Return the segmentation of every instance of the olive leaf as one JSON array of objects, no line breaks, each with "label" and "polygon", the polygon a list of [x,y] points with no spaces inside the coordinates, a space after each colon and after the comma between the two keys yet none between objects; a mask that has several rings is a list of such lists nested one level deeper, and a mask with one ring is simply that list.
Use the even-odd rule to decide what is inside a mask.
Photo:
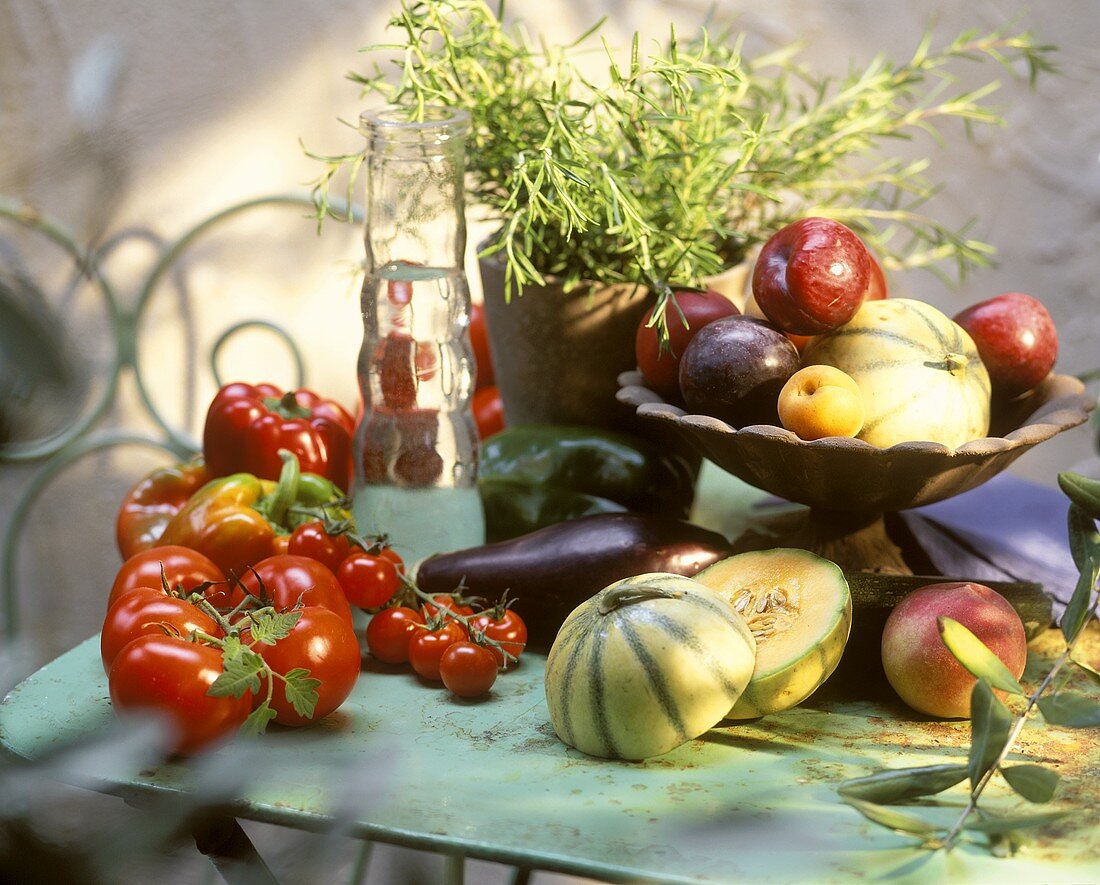
[{"label": "olive leaf", "polygon": [[979,679],[971,694],[971,744],[968,767],[972,791],[977,788],[978,783],[994,764],[1004,748],[1011,729],[1011,716],[1007,708],[995,697],[989,684],[983,679]]},{"label": "olive leaf", "polygon": [[1052,696],[1038,699],[1038,706],[1048,723],[1074,728],[1083,728],[1100,726],[1100,702],[1080,692],[1064,691]]},{"label": "olive leaf", "polygon": [[258,692],[260,688],[260,673],[265,672],[267,668],[263,658],[246,648],[241,648],[239,653],[226,660],[223,655],[224,671],[216,678],[207,691],[208,695],[215,697],[233,696],[238,698],[244,695],[247,691]]},{"label": "olive leaf", "polygon": [[937,835],[940,830],[936,826],[918,817],[851,796],[843,796],[843,800],[869,820],[897,832],[912,835],[918,835],[927,838]]},{"label": "olive leaf", "polygon": [[1100,559],[1100,533],[1097,529],[1095,520],[1075,504],[1070,503],[1067,520],[1068,526],[1069,545],[1074,562],[1080,572],[1086,571],[1089,562]]},{"label": "olive leaf", "polygon": [[968,769],[964,764],[942,764],[928,766],[885,770],[863,777],[848,780],[839,785],[838,790],[843,797],[850,797],[873,802],[887,804],[938,793],[959,783],[967,777]]},{"label": "olive leaf", "polygon": [[1072,642],[1088,619],[1093,590],[1100,572],[1100,558],[1090,557],[1081,572],[1073,594],[1065,609],[1060,622],[1061,631],[1068,642]]},{"label": "olive leaf", "polygon": [[1060,472],[1058,476],[1058,484],[1067,497],[1093,519],[1100,519],[1100,480],[1092,479],[1073,472]]},{"label": "olive leaf", "polygon": [[993,817],[989,816],[979,819],[970,818],[965,825],[966,829],[991,834],[1002,834],[1018,830],[1045,826],[1069,816],[1070,811],[1055,811],[1029,815],[1019,815],[1000,817]]},{"label": "olive leaf", "polygon": [[1047,803],[1052,798],[1060,780],[1059,775],[1052,770],[1038,764],[1021,764],[1001,768],[1001,773],[1014,791],[1029,801],[1035,803]]},{"label": "olive leaf", "polygon": [[1072,663],[1076,665],[1080,670],[1084,671],[1095,684],[1100,685],[1100,672],[1087,663],[1073,658],[1071,658]]},{"label": "olive leaf", "polygon": [[267,726],[276,716],[276,712],[270,706],[269,702],[265,700],[262,704],[252,711],[239,728],[238,733],[248,736],[256,736],[265,732]]},{"label": "olive leaf", "polygon": [[309,677],[309,670],[301,668],[295,668],[285,673],[285,692],[287,699],[299,715],[308,718],[312,718],[319,696],[317,690],[322,684],[321,680]]},{"label": "olive leaf", "polygon": [[301,616],[301,611],[294,611],[282,613],[272,611],[268,612],[260,612],[250,616],[250,623],[249,632],[253,640],[268,645],[275,645],[277,641],[288,637]]},{"label": "olive leaf", "polygon": [[1024,690],[1002,661],[967,628],[953,619],[941,616],[937,620],[939,631],[944,643],[958,661],[975,677],[985,680],[993,687],[1013,694],[1024,695]]}]

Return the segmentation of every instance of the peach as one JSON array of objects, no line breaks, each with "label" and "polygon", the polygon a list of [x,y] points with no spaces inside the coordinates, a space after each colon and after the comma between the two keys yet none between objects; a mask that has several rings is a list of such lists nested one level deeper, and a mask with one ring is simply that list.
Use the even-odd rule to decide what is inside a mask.
[{"label": "peach", "polygon": [[944,644],[939,634],[937,623],[938,617],[949,617],[965,626],[996,654],[1017,679],[1022,675],[1026,661],[1026,638],[1023,623],[1010,602],[989,587],[971,582],[954,582],[926,586],[910,593],[894,608],[887,620],[882,636],[882,663],[889,682],[904,702],[916,711],[940,718],[970,718],[970,695],[976,680],[954,657]]},{"label": "peach", "polygon": [[783,426],[805,440],[812,440],[830,436],[853,437],[860,433],[864,420],[864,409],[862,395],[855,381],[845,372],[828,365],[810,365],[796,372],[781,389],[778,400],[778,413]]}]

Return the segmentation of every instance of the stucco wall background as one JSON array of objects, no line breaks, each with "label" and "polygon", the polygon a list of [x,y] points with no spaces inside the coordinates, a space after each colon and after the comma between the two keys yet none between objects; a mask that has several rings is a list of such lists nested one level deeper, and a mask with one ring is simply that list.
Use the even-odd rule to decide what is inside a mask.
[{"label": "stucco wall background", "polygon": [[[58,219],[84,243],[100,243],[124,232],[106,267],[126,303],[155,258],[155,246],[231,202],[298,188],[317,172],[297,141],[329,153],[355,146],[357,136],[334,121],[356,117],[360,104],[344,73],[360,63],[356,49],[380,38],[390,4],[382,0],[209,0],[0,0],[0,196],[24,200]],[[925,272],[892,278],[893,293],[919,296],[948,311],[1006,290],[1030,291],[1047,303],[1062,333],[1061,370],[1077,374],[1100,365],[1100,156],[1100,8],[1095,0],[1063,0],[1034,6],[1025,24],[1060,49],[1061,76],[1044,78],[1034,92],[1009,81],[995,99],[1008,125],[971,143],[954,127],[942,151],[926,141],[897,147],[931,154],[944,191],[930,209],[950,224],[980,217],[975,234],[999,248],[998,263],[953,291]],[[170,423],[196,433],[215,382],[201,357],[225,327],[246,317],[267,316],[289,327],[304,345],[312,384],[352,404],[359,325],[355,268],[361,249],[359,230],[330,224],[321,238],[296,209],[279,209],[242,216],[188,253],[186,278],[170,278],[157,290],[139,337],[141,363],[151,398]],[[168,457],[129,446],[82,459],[61,475],[30,513],[19,549],[17,576],[26,642],[0,651],[0,696],[25,673],[98,630],[104,598],[116,568],[112,524],[119,497],[138,476]],[[737,13],[756,45],[777,45],[803,35],[810,43],[806,59],[837,74],[882,52],[899,58],[911,51],[931,16],[943,40],[968,27],[991,28],[1020,12],[1016,0],[961,3],[937,0],[717,0],[721,13]],[[103,302],[88,285],[73,286],[71,262],[11,225],[0,223],[0,269],[23,268],[50,294],[53,324],[65,331],[67,353],[86,389],[78,403],[41,391],[22,415],[25,432],[47,430],[96,395],[113,356]],[[621,43],[634,28],[660,35],[669,19],[688,29],[712,7],[712,0],[558,0],[509,0],[510,12],[555,37],[575,34],[606,12],[608,39]],[[1015,472],[1051,485],[1057,470],[1072,467],[1100,475],[1087,428],[1053,440],[1018,462]],[[263,334],[241,339],[223,355],[224,376],[291,383],[293,367],[279,344]],[[127,811],[116,801],[56,787],[44,792],[51,833],[71,833]],[[268,827],[248,827],[264,855],[292,881],[311,881],[319,872],[302,858],[303,838]],[[370,881],[438,881],[438,859],[389,848],[375,854]],[[202,881],[203,859],[188,852],[120,871],[118,881]],[[127,380],[101,426],[153,432],[155,428]],[[0,528],[11,522],[15,499],[39,467],[0,466]],[[504,868],[470,864],[470,882],[504,882]],[[977,84],[993,74],[985,65],[969,73]],[[328,869],[350,864],[350,853],[333,860]]]},{"label": "stucco wall background", "polygon": [[[335,120],[356,118],[360,103],[344,72],[361,64],[355,50],[382,37],[389,4],[375,0],[199,0],[185,4],[123,0],[0,0],[0,194],[27,201],[62,222],[84,242],[99,242],[122,230],[171,237],[222,206],[260,194],[298,189],[318,171],[298,143],[329,153],[355,146],[358,137]],[[1077,373],[1099,366],[1100,269],[1100,9],[1093,0],[1039,4],[1023,23],[1060,48],[1061,76],[1043,78],[1034,91],[1008,79],[995,99],[1007,126],[967,142],[961,127],[949,127],[946,148],[919,140],[898,150],[930,153],[943,190],[930,209],[950,224],[980,218],[975,234],[999,247],[998,266],[976,273],[957,291],[920,271],[892,279],[894,294],[922,297],[948,311],[1009,289],[1031,292],[1046,302],[1062,333],[1061,371]],[[158,292],[141,333],[141,360],[152,397],[167,419],[196,433],[215,379],[188,355],[205,352],[223,328],[245,317],[269,316],[292,328],[305,347],[311,383],[352,404],[359,325],[354,266],[361,248],[359,230],[330,224],[320,239],[301,212],[283,209],[258,212],[233,222],[189,254],[185,297],[171,279]],[[34,642],[19,668],[48,659],[96,630],[114,569],[113,512],[122,493],[140,474],[166,457],[129,447],[81,460],[53,485],[30,516],[18,561],[20,596]],[[991,28],[1020,13],[1015,2],[946,3],[941,0],[782,0],[766,6],[743,1],[718,3],[722,13],[737,12],[756,45],[778,45],[800,36],[809,38],[808,62],[838,74],[880,52],[899,58],[911,52],[931,17],[943,41],[967,27]],[[103,375],[111,356],[102,304],[86,285],[68,292],[72,268],[36,240],[5,225],[23,259],[49,293],[81,373],[88,379]],[[621,44],[633,29],[662,35],[669,19],[688,29],[705,15],[711,0],[541,3],[513,0],[509,12],[554,37],[573,35],[606,12],[608,39]],[[1016,472],[1048,484],[1066,467],[1097,471],[1088,430],[1081,428],[1045,445],[1019,462]],[[291,365],[271,338],[256,334],[225,353],[224,376],[292,382]],[[154,257],[148,241],[133,235],[112,252],[107,268],[127,299]],[[153,429],[130,385],[125,385],[104,425]],[[13,498],[34,472],[34,466],[0,469],[0,523],[10,519]],[[962,72],[976,84],[996,74],[987,64]],[[73,404],[46,403],[63,412]]]}]

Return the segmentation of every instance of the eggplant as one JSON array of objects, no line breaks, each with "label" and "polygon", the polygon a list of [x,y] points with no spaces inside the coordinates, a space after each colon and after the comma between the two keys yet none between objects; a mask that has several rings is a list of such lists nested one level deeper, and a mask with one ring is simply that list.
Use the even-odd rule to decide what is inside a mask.
[{"label": "eggplant", "polygon": [[618,579],[643,573],[664,571],[689,577],[733,552],[723,536],[684,521],[630,513],[601,513],[561,522],[514,539],[430,557],[422,562],[415,578],[421,589],[429,593],[450,592],[462,583],[470,594],[495,600],[507,590],[528,629],[528,647],[536,651],[547,651],[563,621],[575,607]]}]

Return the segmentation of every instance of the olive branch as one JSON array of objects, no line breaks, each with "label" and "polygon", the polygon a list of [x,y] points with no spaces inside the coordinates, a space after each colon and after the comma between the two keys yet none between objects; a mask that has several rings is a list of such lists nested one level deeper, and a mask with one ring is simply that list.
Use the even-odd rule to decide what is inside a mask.
[{"label": "olive branch", "polygon": [[[1048,725],[1081,728],[1100,726],[1100,699],[1084,692],[1065,689],[1064,669],[1070,664],[1100,686],[1100,672],[1073,656],[1088,623],[1095,617],[1100,599],[1096,594],[1100,568],[1100,536],[1095,521],[1100,518],[1100,481],[1069,472],[1058,475],[1059,485],[1070,500],[1068,529],[1071,551],[1080,576],[1059,624],[1066,646],[1034,691],[1028,694],[997,656],[964,626],[948,618],[939,618],[939,630],[945,645],[964,668],[978,679],[971,696],[971,739],[967,764],[947,764],[886,770],[844,782],[838,788],[840,798],[872,822],[899,833],[917,838],[923,848],[950,851],[962,840],[981,840],[995,855],[1009,855],[1022,843],[1024,831],[1053,823],[1071,813],[1063,810],[1004,815],[996,814],[980,804],[982,794],[998,774],[1016,794],[1034,805],[1051,801],[1058,787],[1059,774],[1046,766],[1030,762],[1006,764],[1022,731],[1036,708]],[[948,827],[939,826],[919,816],[889,807],[936,795],[968,779],[970,787],[968,798],[956,820]],[[994,693],[994,689],[1025,699],[1024,708],[1014,716]]]}]

